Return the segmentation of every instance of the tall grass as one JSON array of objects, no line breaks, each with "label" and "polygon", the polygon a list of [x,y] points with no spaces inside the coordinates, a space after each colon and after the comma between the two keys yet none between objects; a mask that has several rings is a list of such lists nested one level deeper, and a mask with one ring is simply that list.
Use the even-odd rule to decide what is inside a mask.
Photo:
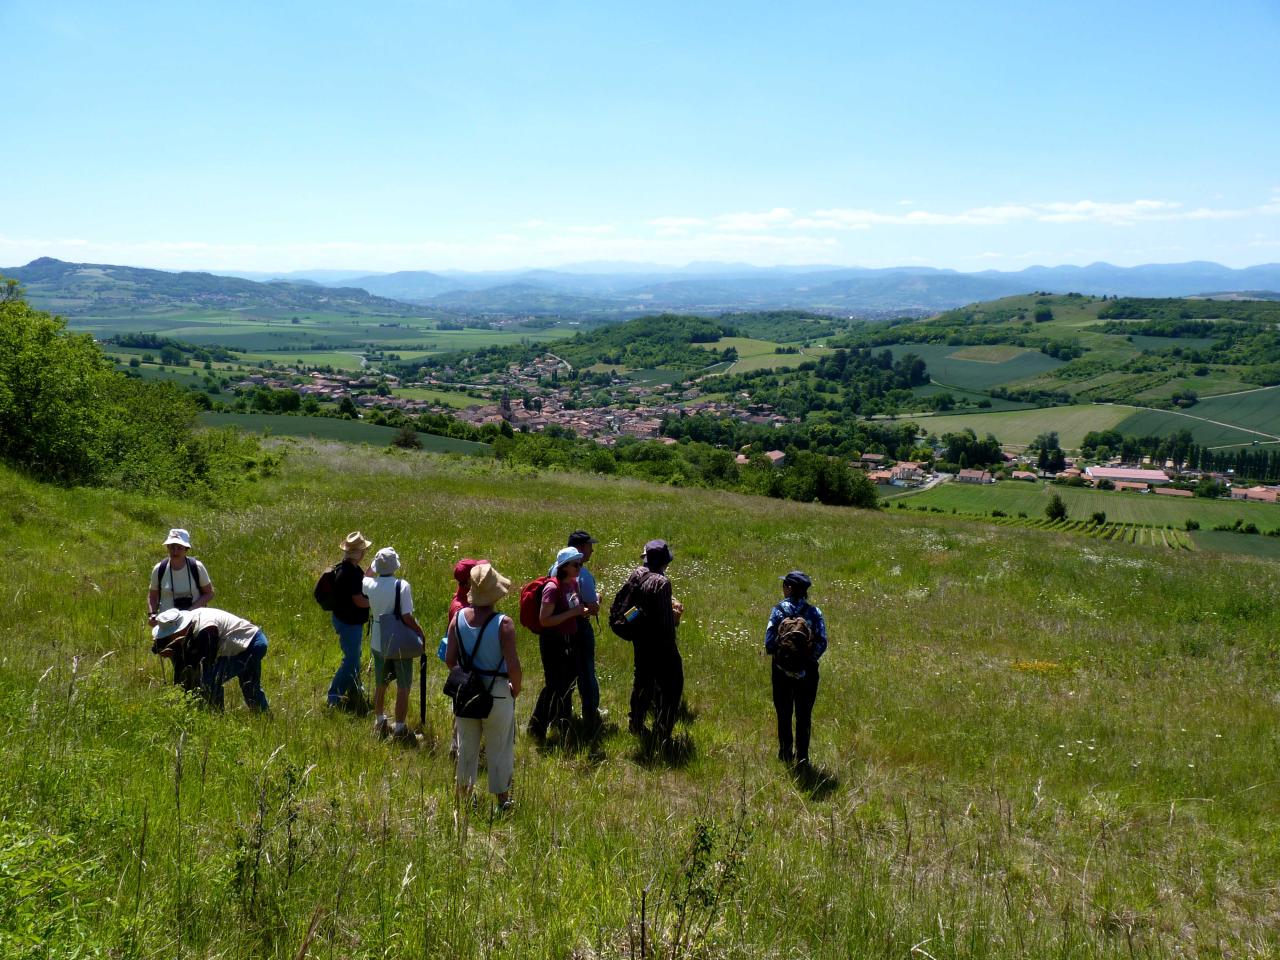
[{"label": "tall grass", "polygon": [[[192,502],[43,487],[5,471],[0,530],[11,556],[0,570],[0,717],[0,956],[152,957],[923,957],[1268,956],[1280,951],[1280,829],[1277,673],[1280,567],[893,511],[870,513],[595,478],[509,471],[498,464],[295,444],[280,477],[241,489],[228,502]],[[631,652],[604,629],[598,639],[601,686],[614,726],[600,741],[539,748],[519,736],[513,816],[455,800],[440,666],[432,663],[425,747],[412,753],[375,741],[367,724],[322,707],[338,645],[308,591],[350,528],[398,548],[424,624],[440,630],[457,556],[489,556],[518,583],[543,571],[569,531],[580,526],[601,538],[593,564],[606,592],[616,588],[645,540],[664,535],[677,555],[670,574],[688,613],[681,628],[692,751],[678,764],[642,756],[624,730]],[[176,693],[147,648],[144,578],[170,525],[189,526],[217,587],[216,603],[263,626],[271,639],[263,679],[275,713],[254,718],[229,688],[225,715],[210,714]],[[799,780],[778,765],[761,632],[781,574],[796,566],[809,571],[832,632],[814,722],[815,776]],[[528,677],[517,715],[526,720],[538,682],[536,643],[520,634]]]}]

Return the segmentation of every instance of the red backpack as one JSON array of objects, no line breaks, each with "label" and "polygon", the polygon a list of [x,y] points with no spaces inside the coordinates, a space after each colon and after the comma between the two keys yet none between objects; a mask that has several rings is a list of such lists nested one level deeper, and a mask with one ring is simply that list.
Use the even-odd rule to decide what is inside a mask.
[{"label": "red backpack", "polygon": [[554,580],[554,576],[545,576],[533,580],[527,583],[521,588],[519,603],[519,620],[521,625],[535,634],[541,634],[547,629],[542,626],[540,616],[543,590],[546,584]]}]

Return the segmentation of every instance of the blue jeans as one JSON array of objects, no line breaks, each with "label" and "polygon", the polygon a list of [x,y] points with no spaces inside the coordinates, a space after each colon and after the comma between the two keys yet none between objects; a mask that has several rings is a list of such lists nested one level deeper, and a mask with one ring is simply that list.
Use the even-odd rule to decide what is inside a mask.
[{"label": "blue jeans", "polygon": [[347,694],[360,686],[361,659],[364,628],[363,624],[347,624],[333,615],[331,618],[335,632],[337,633],[342,654],[342,661],[332,680],[328,693],[328,703],[333,706],[338,705]]},{"label": "blue jeans", "polygon": [[595,638],[592,620],[585,617],[578,620],[578,631],[574,639],[577,658],[578,686],[582,703],[582,713],[584,720],[593,721],[599,715],[600,693],[595,661]]},{"label": "blue jeans", "polygon": [[203,692],[210,705],[220,710],[224,707],[223,685],[232,678],[238,678],[246,706],[255,711],[262,712],[269,710],[269,704],[261,685],[261,675],[262,661],[268,649],[268,640],[264,632],[259,630],[248,648],[240,654],[233,656],[221,656],[206,663],[202,679]]}]

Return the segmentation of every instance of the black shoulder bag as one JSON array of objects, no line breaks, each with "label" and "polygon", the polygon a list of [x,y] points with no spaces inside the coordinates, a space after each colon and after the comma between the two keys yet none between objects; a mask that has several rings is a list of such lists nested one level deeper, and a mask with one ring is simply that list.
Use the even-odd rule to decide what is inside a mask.
[{"label": "black shoulder bag", "polygon": [[[453,712],[456,717],[472,719],[483,719],[489,717],[493,704],[492,689],[497,677],[504,674],[492,671],[483,671],[475,668],[474,659],[487,628],[492,621],[498,617],[496,613],[490,615],[477,632],[476,640],[469,655],[458,636],[459,664],[451,668],[443,689],[444,694],[453,700]],[[485,674],[490,678],[487,687],[484,678]]]}]

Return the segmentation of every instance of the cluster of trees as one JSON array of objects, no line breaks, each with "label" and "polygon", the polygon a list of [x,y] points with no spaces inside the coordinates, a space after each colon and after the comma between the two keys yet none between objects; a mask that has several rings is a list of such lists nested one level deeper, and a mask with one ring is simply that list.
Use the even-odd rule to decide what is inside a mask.
[{"label": "cluster of trees", "polygon": [[64,320],[28,306],[14,281],[8,281],[0,294],[0,459],[41,479],[65,484],[187,489],[198,484],[216,485],[257,468],[273,468],[274,461],[258,458],[257,443],[232,431],[195,431],[196,405],[191,392],[166,381],[144,381],[119,374],[90,335],[69,333]]},{"label": "cluster of trees", "polygon": [[222,362],[235,362],[239,359],[232,352],[217,344],[198,345],[150,333],[123,333],[115,336],[110,342],[119,347],[156,351],[160,356],[162,362],[174,365],[189,365],[192,361],[206,363],[215,361]]},{"label": "cluster of trees", "polygon": [[808,450],[849,460],[864,452],[882,452],[896,459],[910,459],[915,448],[916,431],[913,424],[906,423],[824,420],[802,424],[787,424],[776,427],[752,423],[739,419],[697,414],[664,417],[661,435],[679,440],[705,444],[731,451],[763,452],[774,449]]},{"label": "cluster of trees", "polygon": [[999,441],[991,434],[980,440],[971,428],[958,432],[945,434],[941,439],[945,449],[945,460],[936,464],[936,469],[943,472],[955,472],[960,469],[984,468],[1004,464],[1004,457]]}]

